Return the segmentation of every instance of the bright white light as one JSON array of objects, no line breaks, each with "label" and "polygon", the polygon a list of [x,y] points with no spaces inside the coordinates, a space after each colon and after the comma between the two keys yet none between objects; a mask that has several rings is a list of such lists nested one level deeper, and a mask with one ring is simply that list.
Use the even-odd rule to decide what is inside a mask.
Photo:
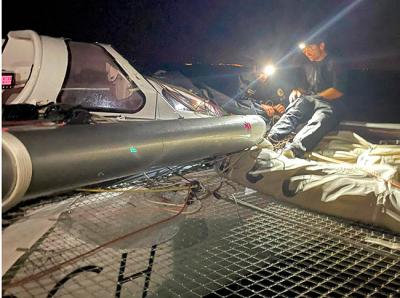
[{"label": "bright white light", "polygon": [[306,45],[304,42],[301,42],[298,46],[301,50],[305,49]]},{"label": "bright white light", "polygon": [[271,65],[268,65],[264,68],[263,73],[269,76],[270,75],[274,74],[276,70],[275,66]]}]

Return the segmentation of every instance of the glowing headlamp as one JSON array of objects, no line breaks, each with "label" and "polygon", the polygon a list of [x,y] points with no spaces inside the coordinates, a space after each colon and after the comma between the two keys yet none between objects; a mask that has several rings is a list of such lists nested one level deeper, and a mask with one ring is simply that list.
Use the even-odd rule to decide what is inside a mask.
[{"label": "glowing headlamp", "polygon": [[303,42],[301,42],[301,44],[300,42],[298,46],[300,50],[304,50],[306,48],[306,44]]},{"label": "glowing headlamp", "polygon": [[269,76],[275,73],[276,70],[275,66],[271,65],[266,65],[268,66],[265,66],[262,72],[264,74],[268,76]]}]

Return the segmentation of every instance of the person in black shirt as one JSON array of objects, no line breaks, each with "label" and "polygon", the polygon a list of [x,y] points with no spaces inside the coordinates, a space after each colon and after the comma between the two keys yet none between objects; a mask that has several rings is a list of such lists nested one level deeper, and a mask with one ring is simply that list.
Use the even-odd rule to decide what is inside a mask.
[{"label": "person in black shirt", "polygon": [[344,79],[333,56],[326,51],[326,46],[324,41],[315,41],[305,45],[302,49],[304,55],[308,58],[306,63],[303,66],[305,77],[305,82],[304,86],[293,89],[289,97],[290,104],[287,108],[285,113],[271,129],[267,138],[273,143],[283,140],[290,134],[295,131],[300,124],[307,122],[303,128],[296,134],[292,142],[286,146],[283,152],[285,156],[292,157],[302,157],[306,151],[311,151],[328,132],[334,129],[338,122],[338,111],[340,107],[344,91]]}]

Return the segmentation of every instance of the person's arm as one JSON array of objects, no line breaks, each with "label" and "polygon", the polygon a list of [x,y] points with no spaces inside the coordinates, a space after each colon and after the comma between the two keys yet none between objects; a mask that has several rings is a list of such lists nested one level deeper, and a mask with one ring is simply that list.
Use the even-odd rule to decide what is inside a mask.
[{"label": "person's arm", "polygon": [[327,100],[335,100],[343,96],[344,95],[346,76],[344,71],[334,60],[329,64],[329,68],[332,78],[332,86],[318,93],[318,95],[322,97]]},{"label": "person's arm", "polygon": [[323,97],[324,99],[329,100],[334,100],[343,96],[343,93],[337,89],[333,87],[328,88],[318,93],[318,95]]}]

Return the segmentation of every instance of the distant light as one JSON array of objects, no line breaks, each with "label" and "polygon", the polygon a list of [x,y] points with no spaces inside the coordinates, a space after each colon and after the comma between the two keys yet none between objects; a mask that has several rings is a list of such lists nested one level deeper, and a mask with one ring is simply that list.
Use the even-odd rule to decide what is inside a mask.
[{"label": "distant light", "polygon": [[303,42],[302,42],[298,45],[299,49],[303,50],[304,48],[305,50],[306,44]]},{"label": "distant light", "polygon": [[244,65],[236,63],[218,63],[216,64],[212,64],[210,65],[223,66],[227,66],[240,67],[244,67]]},{"label": "distant light", "polygon": [[229,66],[240,67],[244,67],[244,65],[236,63],[232,63],[230,64],[226,64]]},{"label": "distant light", "polygon": [[190,63],[185,63],[186,66],[192,66],[194,64]]},{"label": "distant light", "polygon": [[132,146],[131,148],[130,146],[130,152],[133,153],[137,153],[137,148]]},{"label": "distant light", "polygon": [[276,69],[275,66],[271,65],[267,65],[263,70],[263,72],[264,74],[269,76],[275,73]]}]

